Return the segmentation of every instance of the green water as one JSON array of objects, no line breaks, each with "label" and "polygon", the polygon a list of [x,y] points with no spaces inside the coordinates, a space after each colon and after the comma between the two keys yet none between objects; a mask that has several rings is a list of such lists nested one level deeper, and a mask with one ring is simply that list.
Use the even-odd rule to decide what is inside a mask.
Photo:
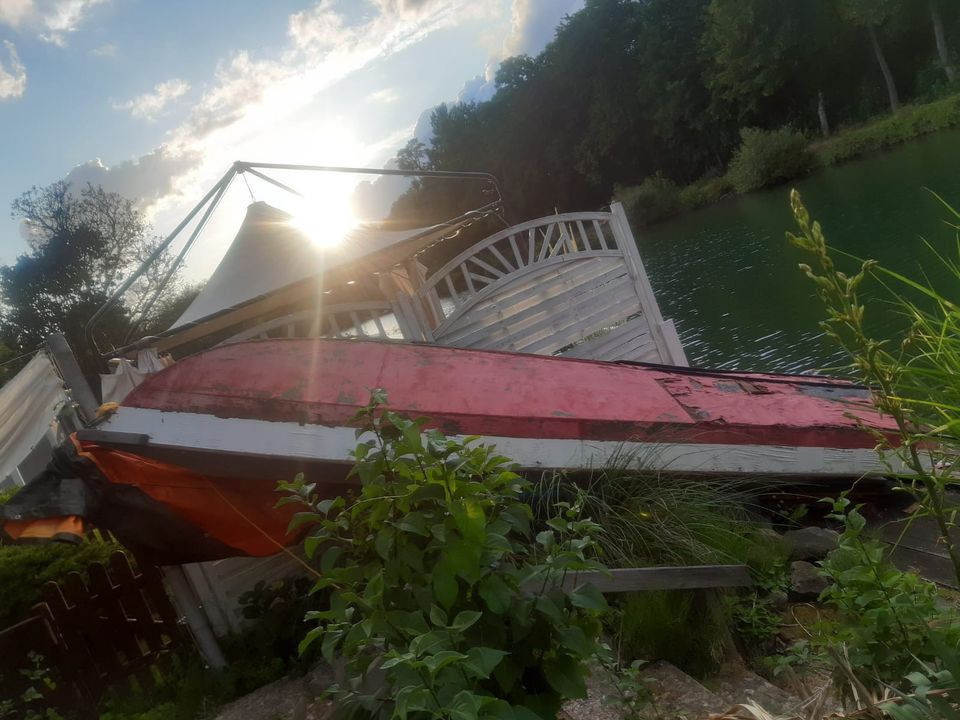
[{"label": "green water", "polygon": [[[940,290],[960,299],[960,291],[924,245],[923,239],[956,259],[956,232],[946,224],[951,216],[925,188],[930,188],[960,209],[960,135],[960,131],[939,134],[872,157],[825,170],[799,182],[709,207],[637,233],[639,246],[664,316],[675,320],[690,363],[701,367],[800,372],[836,367],[841,361],[836,349],[822,337],[817,324],[824,314],[810,282],[796,267],[807,258],[787,243],[784,231],[794,228],[788,201],[790,187],[797,187],[813,217],[822,222],[829,244],[859,257],[871,257],[899,272],[917,277],[924,271]],[[878,335],[896,335],[899,320],[883,307],[872,318]]]}]

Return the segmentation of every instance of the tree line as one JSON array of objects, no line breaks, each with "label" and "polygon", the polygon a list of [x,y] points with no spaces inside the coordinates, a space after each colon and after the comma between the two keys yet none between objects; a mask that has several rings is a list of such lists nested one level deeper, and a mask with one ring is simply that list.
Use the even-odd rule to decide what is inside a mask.
[{"label": "tree line", "polygon": [[[441,105],[432,114],[433,138],[429,146],[412,139],[396,158],[405,169],[480,170],[494,173],[501,181],[514,219],[599,206],[609,201],[615,186],[639,183],[644,177],[662,176],[682,185],[722,174],[739,144],[741,128],[794,128],[811,136],[828,135],[840,126],[861,122],[883,111],[896,112],[902,102],[939,97],[957,90],[953,45],[960,43],[960,4],[943,0],[588,0],[582,10],[566,18],[545,50],[535,57],[523,55],[505,60],[496,75],[497,92],[489,102]],[[437,181],[420,181],[395,203],[392,214],[398,220],[432,221],[469,208],[477,199]]]},{"label": "tree line", "polygon": [[[14,375],[51,333],[63,333],[88,377],[95,382],[97,373],[104,370],[103,363],[88,343],[83,330],[91,317],[104,304],[128,274],[154,252],[160,242],[134,201],[90,184],[78,188],[63,180],[47,186],[31,188],[12,202],[11,216],[20,222],[30,248],[11,265],[0,267],[0,385]],[[173,257],[164,253],[111,311],[102,318],[97,331],[97,342],[105,349],[123,344],[132,318],[136,317],[168,272]],[[140,335],[170,325],[196,293],[182,287],[175,272],[164,296],[149,313]]]}]

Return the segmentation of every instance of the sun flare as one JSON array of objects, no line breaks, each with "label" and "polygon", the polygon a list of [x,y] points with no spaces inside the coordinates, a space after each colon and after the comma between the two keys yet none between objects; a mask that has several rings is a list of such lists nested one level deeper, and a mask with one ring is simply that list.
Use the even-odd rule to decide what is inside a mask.
[{"label": "sun flare", "polygon": [[341,244],[349,232],[359,223],[348,202],[336,203],[319,201],[314,198],[304,200],[292,215],[292,225],[302,232],[316,245],[323,248],[332,248]]}]

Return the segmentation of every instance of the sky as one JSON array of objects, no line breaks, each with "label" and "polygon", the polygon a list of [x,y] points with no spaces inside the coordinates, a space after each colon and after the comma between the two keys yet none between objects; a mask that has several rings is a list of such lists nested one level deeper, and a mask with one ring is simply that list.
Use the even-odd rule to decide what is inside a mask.
[{"label": "sky", "polygon": [[[493,75],[500,59],[519,53],[536,54],[549,42],[562,18],[582,6],[583,0],[208,0],[0,0],[0,264],[9,264],[28,249],[20,223],[8,214],[10,203],[27,189],[66,178],[76,189],[88,181],[136,200],[158,234],[167,234],[235,160],[383,167],[413,135],[428,140],[430,109],[443,102],[488,100],[494,92]],[[247,186],[236,181],[188,262],[191,274],[206,274],[226,248],[251,198],[273,201],[275,195],[256,179]],[[301,188],[323,197],[324,211],[346,213],[357,177],[332,176]]]}]

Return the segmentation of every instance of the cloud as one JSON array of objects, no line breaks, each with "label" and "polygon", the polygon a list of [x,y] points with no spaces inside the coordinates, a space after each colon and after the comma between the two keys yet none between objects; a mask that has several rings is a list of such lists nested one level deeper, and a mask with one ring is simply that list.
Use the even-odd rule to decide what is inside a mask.
[{"label": "cloud", "polygon": [[16,29],[29,16],[33,8],[33,0],[0,0],[0,24],[5,24]]},{"label": "cloud", "polygon": [[115,58],[118,52],[118,48],[115,44],[107,43],[90,50],[90,54],[97,57],[111,58]]},{"label": "cloud", "polygon": [[[369,0],[370,11],[358,18],[351,12],[352,1],[330,2],[325,0],[288,16],[287,45],[270,54],[249,52],[241,49],[218,62],[207,85],[194,81],[198,96],[185,120],[167,132],[167,145],[137,159],[111,166],[97,160],[76,167],[67,178],[73,182],[94,182],[128,196],[136,195],[161,229],[181,218],[187,198],[197,199],[232,162],[253,152],[283,160],[287,151],[300,161],[310,162],[312,141],[318,132],[318,118],[303,113],[326,91],[355,72],[412,45],[440,29],[456,25],[490,11],[484,4],[466,0]],[[398,136],[384,139],[383,154],[402,142],[412,129],[407,127]],[[207,232],[217,235],[222,231],[216,217]],[[140,97],[123,104],[132,113]],[[366,145],[362,146],[364,156],[373,156]],[[346,145],[323,150],[343,150]]]},{"label": "cloud", "polygon": [[496,92],[495,79],[496,72],[502,59],[521,54],[538,55],[554,37],[558,26],[564,17],[575,12],[583,7],[584,0],[513,0],[511,12],[510,28],[503,41],[498,56],[491,59],[487,64],[483,73],[465,82],[457,97],[457,102],[485,102],[491,99]]},{"label": "cloud", "polygon": [[26,71],[12,42],[4,40],[3,45],[7,52],[8,60],[5,64],[0,58],[0,101],[18,98],[24,94],[27,82],[27,76]]},{"label": "cloud", "polygon": [[457,102],[466,103],[474,102],[476,103],[485,102],[491,99],[496,92],[495,79],[496,70],[499,66],[499,61],[491,61],[486,64],[483,75],[478,75],[466,82],[459,92],[457,98]]},{"label": "cloud", "polygon": [[179,152],[167,146],[161,146],[137,159],[108,166],[98,158],[76,166],[64,178],[77,189],[88,183],[101,186],[109,192],[116,192],[136,201],[142,209],[148,209],[151,205],[175,192],[177,178],[198,165],[203,157],[197,152]]},{"label": "cloud", "polygon": [[583,7],[585,0],[513,0],[511,30],[504,43],[503,50],[503,58],[519,54],[537,55],[553,38],[557,28],[564,16],[574,13]]},{"label": "cloud", "polygon": [[43,40],[62,47],[66,44],[66,36],[77,30],[92,9],[111,0],[0,0],[0,24],[5,24],[16,30],[30,30]]},{"label": "cloud", "polygon": [[400,97],[396,90],[392,88],[384,88],[369,94],[365,99],[369,102],[385,104],[396,102]]},{"label": "cloud", "polygon": [[113,104],[113,109],[129,111],[132,117],[145,119],[151,121],[155,120],[170,103],[181,97],[189,91],[190,85],[182,79],[174,78],[157,84],[151,92],[141,94],[128,101]]}]

